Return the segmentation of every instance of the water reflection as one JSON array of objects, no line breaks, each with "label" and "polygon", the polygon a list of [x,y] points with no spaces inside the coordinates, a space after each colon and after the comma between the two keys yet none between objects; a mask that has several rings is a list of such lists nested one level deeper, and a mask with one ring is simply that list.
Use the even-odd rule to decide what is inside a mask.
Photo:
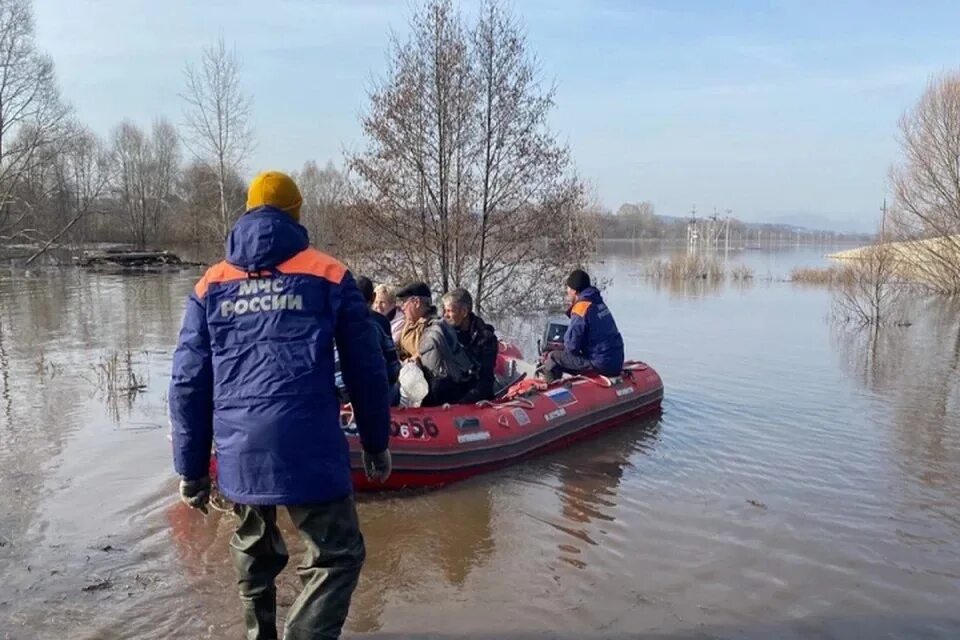
[{"label": "water reflection", "polygon": [[2,400],[3,408],[2,415],[4,419],[2,424],[8,429],[12,427],[13,404],[12,395],[10,384],[10,363],[6,345],[6,332],[4,326],[4,314],[0,314],[0,400]]},{"label": "water reflection", "polygon": [[618,490],[626,469],[631,466],[631,457],[638,452],[649,453],[660,429],[661,419],[659,415],[621,426],[595,441],[583,443],[563,454],[557,475],[558,484],[556,491],[560,499],[560,524],[551,518],[545,519],[546,523],[570,536],[568,540],[558,545],[558,559],[577,568],[586,568],[588,563],[582,556],[588,546],[599,546],[598,536],[604,525],[615,521],[618,504]]},{"label": "water reflection", "polygon": [[834,339],[848,371],[866,388],[886,402],[890,422],[892,443],[907,483],[893,487],[902,493],[903,502],[912,509],[920,508],[945,526],[943,530],[932,532],[930,526],[918,527],[907,509],[903,511],[904,531],[923,529],[922,539],[937,541],[960,534],[960,507],[950,498],[960,482],[960,436],[955,428],[960,422],[960,301],[923,298],[912,300],[918,321],[908,328],[888,327],[854,329],[847,327],[834,327]]},{"label": "water reflection", "polygon": [[665,292],[674,298],[700,298],[717,295],[724,289],[724,282],[718,279],[706,278],[684,279],[673,279],[669,278],[657,279],[650,278],[649,281],[652,288],[658,292]]},{"label": "water reflection", "polygon": [[847,370],[868,389],[880,395],[887,395],[896,399],[895,407],[917,414],[911,418],[946,425],[952,411],[951,402],[958,392],[957,374],[960,369],[960,300],[922,298],[914,301],[915,308],[924,310],[917,315],[918,321],[909,327],[882,326],[878,327],[858,327],[834,323],[831,329],[834,343]]},{"label": "water reflection", "polygon": [[[494,551],[493,520],[493,499],[488,478],[451,486],[442,491],[400,496],[360,496],[358,508],[368,553],[359,587],[354,597],[349,625],[352,631],[372,631],[381,628],[381,616],[390,602],[409,599],[423,601],[440,594],[463,590],[471,572],[485,563]],[[178,562],[189,575],[202,576],[213,567],[220,567],[217,583],[228,586],[232,576],[228,548],[237,520],[232,514],[213,511],[205,517],[177,502],[166,511]],[[300,587],[292,568],[303,550],[296,530],[282,509],[278,521],[292,559],[278,582],[278,603],[281,610],[292,603]]]},{"label": "water reflection", "polygon": [[833,321],[831,325],[831,337],[833,345],[848,373],[856,379],[867,389],[877,394],[883,394],[896,387],[897,382],[904,373],[904,361],[908,354],[911,329],[891,326],[860,326],[843,322]]},{"label": "water reflection", "polygon": [[166,515],[170,529],[172,542],[181,568],[188,575],[193,577],[204,575],[208,570],[206,565],[224,564],[229,561],[228,542],[236,528],[238,519],[231,513],[211,508],[205,517],[178,500],[167,508]]},{"label": "water reflection", "polygon": [[373,631],[381,628],[381,617],[388,603],[409,601],[428,602],[436,598],[445,599],[464,589],[470,574],[488,561],[495,549],[493,530],[494,506],[492,478],[486,477],[448,487],[442,491],[415,496],[365,499],[361,501],[360,512],[368,547],[368,556],[360,586],[355,596],[349,628],[354,631]]}]

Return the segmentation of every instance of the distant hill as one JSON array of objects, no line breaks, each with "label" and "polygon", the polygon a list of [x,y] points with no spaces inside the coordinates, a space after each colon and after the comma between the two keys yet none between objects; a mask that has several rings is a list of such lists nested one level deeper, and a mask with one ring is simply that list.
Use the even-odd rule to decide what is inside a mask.
[{"label": "distant hill", "polygon": [[[810,214],[796,213],[777,216],[765,221],[754,221],[736,220],[747,229],[755,229],[810,232],[819,231],[858,235],[875,233],[875,223],[853,220],[840,221],[817,214]],[[674,223],[681,222],[685,225],[690,218],[686,216],[662,216],[655,216]]]},{"label": "distant hill", "polygon": [[806,213],[792,213],[778,216],[771,219],[770,223],[789,225],[810,230],[837,232],[847,234],[875,233],[879,220],[871,220],[863,216],[850,216],[839,220],[818,214]]}]

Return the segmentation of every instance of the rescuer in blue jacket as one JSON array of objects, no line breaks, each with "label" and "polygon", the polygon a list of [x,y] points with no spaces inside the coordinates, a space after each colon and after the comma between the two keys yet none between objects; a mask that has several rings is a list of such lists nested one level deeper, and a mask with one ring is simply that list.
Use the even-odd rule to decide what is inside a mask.
[{"label": "rescuer in blue jacket", "polygon": [[604,302],[599,291],[591,285],[589,276],[585,271],[577,269],[570,274],[566,282],[567,300],[570,306],[567,312],[570,321],[564,337],[564,349],[549,352],[544,359],[543,370],[544,378],[548,383],[558,379],[565,373],[576,374],[594,372],[607,376],[616,376],[621,373],[624,361],[624,343],[611,312]]},{"label": "rescuer in blue jacket", "polygon": [[175,354],[169,396],[175,468],[181,477],[181,498],[190,506],[205,511],[210,492],[209,468],[212,444],[216,448],[218,489],[235,504],[240,523],[229,546],[238,574],[248,639],[277,638],[275,579],[289,559],[276,522],[276,506],[284,505],[307,544],[304,558],[297,570],[305,586],[287,614],[285,639],[338,638],[366,554],[353,499],[348,445],[340,426],[340,408],[335,387],[334,345],[339,352],[342,375],[351,399],[367,476],[384,481],[390,473],[388,387],[384,360],[367,307],[350,273],[341,263],[309,246],[307,231],[298,223],[302,196],[293,180],[278,171],[258,175],[249,186],[246,213],[237,220],[226,242],[226,259],[207,270],[189,297]]}]

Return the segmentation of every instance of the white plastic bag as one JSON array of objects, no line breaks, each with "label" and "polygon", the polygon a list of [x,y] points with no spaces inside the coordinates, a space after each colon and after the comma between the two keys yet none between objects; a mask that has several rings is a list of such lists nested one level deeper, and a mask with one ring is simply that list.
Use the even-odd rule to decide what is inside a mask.
[{"label": "white plastic bag", "polygon": [[400,397],[400,405],[404,407],[419,407],[428,393],[429,389],[428,384],[422,371],[415,362],[410,361],[403,364],[399,373]]}]

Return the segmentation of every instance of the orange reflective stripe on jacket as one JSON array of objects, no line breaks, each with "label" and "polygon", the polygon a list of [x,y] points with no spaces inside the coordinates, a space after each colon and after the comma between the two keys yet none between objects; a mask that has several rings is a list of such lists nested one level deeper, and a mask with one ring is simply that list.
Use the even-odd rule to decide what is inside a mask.
[{"label": "orange reflective stripe on jacket", "polygon": [[[343,264],[331,257],[313,248],[307,248],[281,264],[277,268],[281,273],[295,275],[311,275],[321,277],[335,284],[340,284],[347,270]],[[194,292],[197,297],[202,299],[206,294],[210,285],[233,281],[246,279],[251,276],[247,272],[232,265],[226,261],[221,261],[208,269],[204,275],[195,285]],[[261,272],[261,275],[268,275],[269,272]]]},{"label": "orange reflective stripe on jacket", "polygon": [[334,284],[340,284],[346,273],[347,269],[343,264],[330,256],[313,248],[309,247],[279,265],[278,269],[281,273],[311,275],[321,277]]},{"label": "orange reflective stripe on jacket", "polygon": [[244,271],[237,268],[225,261],[221,261],[208,269],[203,276],[196,284],[194,288],[195,295],[201,299],[206,295],[209,285],[230,281],[246,279],[249,275]]},{"label": "orange reflective stripe on jacket", "polygon": [[587,312],[591,305],[591,302],[587,301],[579,301],[572,306],[571,313],[582,317],[586,316]]}]

